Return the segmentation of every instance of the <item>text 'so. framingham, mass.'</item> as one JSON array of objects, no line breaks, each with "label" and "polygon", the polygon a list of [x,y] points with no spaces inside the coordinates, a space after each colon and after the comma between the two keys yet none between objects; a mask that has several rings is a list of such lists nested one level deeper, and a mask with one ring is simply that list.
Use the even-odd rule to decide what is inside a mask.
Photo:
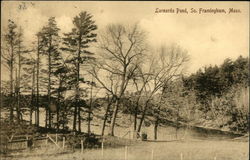
[{"label": "text 'so. framingham, mass.'", "polygon": [[155,13],[160,13],[181,14],[195,13],[198,14],[224,14],[229,13],[227,14],[234,13],[241,13],[241,10],[233,8],[224,9],[222,8],[196,8],[198,9],[194,8],[190,8],[189,10],[186,8],[156,8],[155,11]]}]

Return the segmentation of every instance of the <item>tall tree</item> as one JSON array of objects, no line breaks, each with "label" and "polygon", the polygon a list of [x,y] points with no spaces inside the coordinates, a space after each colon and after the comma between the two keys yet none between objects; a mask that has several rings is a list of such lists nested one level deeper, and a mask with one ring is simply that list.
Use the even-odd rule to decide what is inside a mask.
[{"label": "tall tree", "polygon": [[42,37],[43,35],[40,30],[36,35],[37,40],[36,49],[36,61],[35,59],[36,65],[36,101],[35,118],[35,122],[36,126],[39,126],[40,122],[40,85],[41,87],[40,83],[41,83],[40,77],[41,77],[40,75],[41,71],[40,73],[41,63],[41,54],[43,51],[44,42]]},{"label": "tall tree", "polygon": [[71,32],[65,34],[65,38],[63,38],[65,47],[63,48],[62,49],[71,53],[71,58],[67,61],[72,64],[73,64],[75,79],[74,78],[75,84],[75,96],[76,102],[74,108],[73,126],[73,130],[76,131],[76,130],[77,116],[78,118],[78,131],[81,131],[81,107],[79,103],[80,103],[80,82],[84,82],[84,78],[80,76],[81,71],[81,67],[80,66],[90,59],[92,58],[93,53],[88,50],[90,43],[95,42],[96,42],[96,36],[98,35],[93,32],[98,28],[95,24],[95,21],[91,19],[93,16],[85,11],[81,12],[78,16],[74,17],[73,21],[74,27]]},{"label": "tall tree", "polygon": [[5,46],[7,48],[3,48],[2,46],[2,51],[4,51],[2,55],[2,56],[6,62],[6,66],[9,70],[10,71],[9,78],[10,82],[9,85],[9,95],[10,101],[9,105],[10,111],[10,121],[13,121],[14,117],[14,105],[13,100],[14,94],[14,90],[13,86],[14,86],[13,82],[14,80],[13,76],[15,64],[16,57],[17,53],[18,45],[18,37],[17,26],[14,21],[13,21],[9,19],[8,21],[8,25],[7,32],[4,36]]},{"label": "tall tree", "polygon": [[172,45],[168,47],[164,46],[161,46],[160,48],[154,55],[155,58],[151,58],[151,61],[149,66],[152,67],[151,72],[151,77],[146,89],[146,97],[142,114],[137,130],[137,132],[140,132],[142,125],[143,122],[145,118],[147,110],[148,110],[149,104],[153,96],[158,93],[162,93],[163,89],[168,82],[181,76],[182,75],[186,65],[189,60],[189,58],[186,50],[183,50],[180,46],[176,45]]},{"label": "tall tree", "polygon": [[141,105],[140,101],[141,102],[143,98],[143,94],[144,96],[147,89],[148,84],[152,79],[152,75],[153,75],[152,71],[153,67],[150,65],[154,65],[153,61],[150,61],[153,63],[150,63],[146,68],[144,65],[149,63],[145,63],[145,61],[147,61],[152,57],[147,57],[145,56],[144,64],[141,64],[138,68],[134,77],[133,78],[133,86],[135,86],[135,90],[136,89],[134,94],[131,98],[134,108],[134,128],[133,126],[134,131],[133,138],[137,138],[137,122],[139,109]]},{"label": "tall tree", "polygon": [[[30,54],[26,56],[28,58],[24,58],[23,69],[22,67],[23,71],[22,79],[23,81],[22,86],[23,90],[22,91],[27,93],[31,95],[30,100],[28,106],[29,106],[29,110],[30,114],[29,113],[30,119],[30,125],[32,125],[33,124],[32,119],[33,112],[35,111],[35,104],[36,106],[35,99],[35,89],[36,67],[36,59],[32,57],[32,54]],[[36,52],[32,52],[30,53],[34,53]]]},{"label": "tall tree", "polygon": [[47,80],[48,78],[47,89],[47,99],[46,116],[46,121],[48,121],[48,126],[45,127],[51,128],[52,122],[52,118],[50,106],[51,106],[51,95],[53,82],[52,81],[52,69],[53,65],[52,58],[56,53],[56,57],[59,51],[59,38],[60,38],[58,33],[60,29],[57,26],[56,22],[55,17],[52,17],[48,19],[48,24],[42,28],[41,35],[42,33],[43,49],[44,50],[43,54],[45,54],[47,58],[47,63],[48,67],[47,74],[48,72]]},{"label": "tall tree", "polygon": [[100,62],[99,62],[95,60],[91,66],[91,68],[89,71],[89,72],[93,77],[96,81],[96,86],[101,89],[99,90],[103,90],[106,92],[107,98],[106,98],[108,103],[105,111],[103,123],[101,135],[104,135],[105,130],[106,126],[106,121],[107,123],[108,116],[112,117],[113,116],[109,115],[110,112],[112,104],[116,102],[118,88],[119,86],[119,82],[116,78],[115,79],[116,75],[112,73],[107,73],[106,76],[103,76],[103,70],[99,67],[101,67]]},{"label": "tall tree", "polygon": [[112,96],[111,98],[109,94],[107,94],[107,103],[108,101],[104,116],[103,124],[101,134],[103,136],[105,131],[106,123],[108,118],[108,114],[109,114],[112,103],[116,100],[114,100],[115,98],[112,94]]},{"label": "tall tree", "polygon": [[88,127],[87,131],[90,136],[91,132],[91,116],[92,112],[93,100],[93,89],[94,81],[93,83],[93,78],[92,76],[91,84],[90,93],[90,97],[88,111],[88,119],[87,117],[88,123]]},{"label": "tall tree", "polygon": [[17,55],[17,75],[16,84],[17,104],[16,108],[17,114],[17,120],[19,121],[21,117],[21,109],[20,102],[21,102],[20,98],[21,94],[21,89],[22,75],[22,65],[25,63],[26,59],[24,58],[24,54],[27,53],[32,52],[30,51],[25,49],[24,45],[23,44],[23,29],[20,27],[19,26],[18,33],[18,37],[17,44],[18,48]]},{"label": "tall tree", "polygon": [[[100,50],[97,63],[95,63],[92,69],[92,74],[94,77],[102,86],[104,88],[114,96],[116,97],[115,106],[113,112],[109,134],[114,136],[115,123],[119,107],[119,102],[121,98],[125,92],[129,82],[132,78],[137,68],[139,63],[141,63],[141,58],[144,53],[146,49],[145,40],[145,33],[140,29],[138,25],[134,25],[131,27],[126,27],[122,25],[118,24],[118,25],[108,25],[102,35],[101,33],[99,46]],[[100,74],[109,75],[109,77],[111,84],[105,83],[105,77],[100,76]],[[112,85],[116,83],[118,85]]]},{"label": "tall tree", "polygon": [[[52,73],[55,78],[55,82],[56,81],[54,85],[55,85],[54,90],[51,95],[55,95],[56,99],[56,114],[57,120],[56,118],[57,129],[59,129],[61,122],[60,124],[60,119],[64,118],[63,114],[64,114],[63,107],[63,101],[65,100],[65,96],[64,95],[68,89],[70,89],[71,86],[67,83],[70,79],[68,75],[69,75],[70,71],[63,58],[61,52],[56,52],[52,57],[52,62],[53,60],[52,67]],[[62,111],[63,113],[61,113]]]}]

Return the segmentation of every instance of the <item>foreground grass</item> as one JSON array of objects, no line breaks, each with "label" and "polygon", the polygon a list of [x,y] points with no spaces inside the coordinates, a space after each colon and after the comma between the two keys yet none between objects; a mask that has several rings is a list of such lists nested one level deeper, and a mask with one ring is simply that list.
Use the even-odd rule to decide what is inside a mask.
[{"label": "foreground grass", "polygon": [[[153,160],[181,160],[181,153],[184,160],[215,160],[215,156],[217,160],[245,160],[249,159],[248,142],[230,141],[188,140],[190,141],[184,141],[160,142],[142,142],[128,146],[127,151],[127,160],[152,160],[152,149],[153,151]],[[31,150],[26,150],[22,152],[12,154],[12,157],[2,157],[3,159],[24,160],[89,160],[125,160],[125,147],[123,146],[115,148],[104,148],[103,155],[101,149],[92,149],[84,150],[82,154],[80,150],[77,150],[74,152],[68,150],[67,152],[57,148],[52,146],[48,147],[44,147],[39,149]]]}]

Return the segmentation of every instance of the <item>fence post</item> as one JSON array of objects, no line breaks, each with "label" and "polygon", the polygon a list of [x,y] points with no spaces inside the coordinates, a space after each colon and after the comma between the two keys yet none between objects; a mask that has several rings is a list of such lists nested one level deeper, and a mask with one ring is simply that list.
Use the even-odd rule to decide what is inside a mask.
[{"label": "fence post", "polygon": [[154,150],[152,148],[151,156],[151,160],[155,159],[154,158]]},{"label": "fence post", "polygon": [[58,136],[56,132],[56,144],[58,141]]},{"label": "fence post", "polygon": [[127,160],[127,150],[128,150],[127,146],[125,146],[125,160]]},{"label": "fence post", "polygon": [[30,147],[29,146],[29,138],[30,137],[26,136],[26,148]]},{"label": "fence post", "polygon": [[180,157],[180,159],[183,160],[183,154],[181,152]]},{"label": "fence post", "polygon": [[81,140],[81,153],[83,153],[83,140]]},{"label": "fence post", "polygon": [[65,137],[63,137],[63,150],[65,146]]},{"label": "fence post", "polygon": [[214,160],[216,160],[217,159],[215,155]]},{"label": "fence post", "polygon": [[103,151],[104,147],[103,141],[101,145],[102,151],[102,158],[104,155],[104,149]]}]

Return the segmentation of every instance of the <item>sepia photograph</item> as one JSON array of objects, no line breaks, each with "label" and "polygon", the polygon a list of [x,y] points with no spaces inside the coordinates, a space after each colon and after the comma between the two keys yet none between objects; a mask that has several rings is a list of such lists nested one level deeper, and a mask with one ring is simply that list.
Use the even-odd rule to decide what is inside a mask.
[{"label": "sepia photograph", "polygon": [[1,5],[1,41],[0,64],[0,160],[249,160],[249,20],[249,1],[62,1],[39,1],[2,0]]}]

